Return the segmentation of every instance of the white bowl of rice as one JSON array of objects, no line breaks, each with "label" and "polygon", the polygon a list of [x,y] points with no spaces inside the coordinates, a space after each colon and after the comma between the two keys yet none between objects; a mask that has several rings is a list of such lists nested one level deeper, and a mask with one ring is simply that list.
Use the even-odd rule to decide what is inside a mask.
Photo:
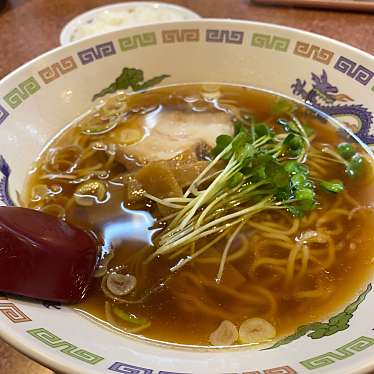
[{"label": "white bowl of rice", "polygon": [[164,22],[190,20],[201,18],[198,14],[184,7],[166,3],[152,2],[128,2],[98,7],[79,15],[66,24],[60,35],[60,44],[65,45],[75,41],[88,38],[92,36],[125,28],[155,23]]}]

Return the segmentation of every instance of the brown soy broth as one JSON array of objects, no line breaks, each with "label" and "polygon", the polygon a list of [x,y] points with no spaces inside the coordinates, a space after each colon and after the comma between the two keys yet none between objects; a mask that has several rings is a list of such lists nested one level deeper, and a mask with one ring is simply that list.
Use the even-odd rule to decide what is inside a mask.
[{"label": "brown soy broth", "polygon": [[[370,276],[373,269],[374,240],[370,234],[374,229],[374,220],[370,212],[357,213],[351,222],[346,221],[341,235],[336,237],[337,242],[345,243],[343,239],[351,234],[352,238],[346,241],[346,247],[339,251],[334,265],[325,271],[307,275],[302,281],[302,286],[319,288],[326,291],[327,297],[296,299],[291,296],[292,287],[283,288],[278,274],[270,269],[259,269],[254,277],[248,277],[249,264],[253,262],[254,254],[250,251],[243,257],[227,265],[222,283],[225,287],[245,292],[246,287],[264,286],[277,300],[277,311],[271,314],[263,305],[253,307],[247,303],[229,298],[212,287],[203,291],[199,285],[185,279],[186,274],[202,275],[213,283],[219,264],[191,263],[170,278],[169,268],[175,264],[175,260],[158,259],[148,264],[144,282],[149,286],[165,283],[166,284],[140,304],[120,304],[119,307],[128,313],[144,317],[151,322],[151,326],[139,334],[148,338],[175,343],[204,345],[208,344],[208,337],[226,316],[215,312],[215,308],[226,311],[227,318],[239,326],[245,319],[253,317],[264,317],[276,326],[278,336],[292,332],[299,326],[310,322],[319,321],[333,314],[355,296]],[[108,182],[109,198],[102,204],[85,207],[72,203],[66,213],[66,220],[85,229],[94,231],[100,239],[106,252],[113,250],[115,255],[109,267],[125,265],[137,254],[142,253],[143,259],[154,250],[151,245],[158,229],[154,225],[157,217],[154,208],[127,206],[125,199],[124,186],[115,178],[128,172],[124,165],[114,161],[107,176],[101,177]],[[254,114],[258,121],[272,122],[271,108],[277,97],[268,93],[238,86],[182,85],[157,89],[130,96],[128,106],[137,108],[137,112],[126,122],[119,126],[139,128],[142,108],[156,108],[148,115],[146,123],[151,126],[160,112],[169,110],[190,111],[220,111],[230,105]],[[348,178],[340,164],[335,164],[329,168],[329,179],[337,178],[343,180],[347,191],[363,206],[373,204],[373,178],[369,165],[363,177],[355,180]],[[332,125],[301,108],[298,113],[301,120],[316,131],[316,142],[335,145],[345,139],[337,133]],[[100,289],[101,279],[96,279],[88,296],[77,308],[105,322],[105,296]],[[42,154],[27,182],[23,197],[29,207],[40,208],[40,204],[31,200],[32,187],[42,183],[50,186],[57,185],[55,180],[41,179],[45,154]],[[47,149],[58,146],[73,144],[79,129],[72,124],[58,138],[53,140]],[[324,193],[321,205],[315,210],[320,217],[337,199],[336,195]],[[58,198],[70,199],[77,185],[63,183],[63,192]],[[188,298],[181,300],[181,295],[192,295],[199,303],[209,306],[209,310],[192,308]],[[213,255],[222,251],[225,243],[220,243],[208,254]],[[276,223],[278,217],[274,215],[264,216]],[[291,237],[296,237],[309,228],[304,227]],[[275,248],[273,253],[279,252],[279,257],[283,256],[282,248]],[[233,245],[233,252],[240,246],[237,239]],[[218,89],[222,92],[219,100],[214,96]],[[104,163],[99,153],[95,162]],[[201,91],[208,99],[201,101]],[[106,136],[97,139],[105,140]]]}]

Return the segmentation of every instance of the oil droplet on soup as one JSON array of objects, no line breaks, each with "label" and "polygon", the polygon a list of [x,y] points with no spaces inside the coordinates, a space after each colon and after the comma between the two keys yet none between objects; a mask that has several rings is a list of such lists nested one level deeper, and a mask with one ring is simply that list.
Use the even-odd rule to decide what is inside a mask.
[{"label": "oil droplet on soup", "polygon": [[[373,203],[373,176],[371,162],[357,144],[351,146],[366,160],[364,169],[357,178],[348,177],[343,163],[335,160],[330,153],[339,143],[352,141],[325,119],[301,105],[275,113],[274,106],[280,102],[277,96],[249,88],[226,85],[200,85],[196,84],[160,88],[134,94],[119,93],[105,100],[81,119],[68,126],[57,138],[53,139],[40,157],[27,182],[23,196],[27,206],[60,216],[75,225],[95,233],[102,246],[101,263],[88,296],[77,308],[117,328],[153,339],[184,344],[208,345],[210,336],[223,333],[221,326],[230,326],[230,340],[224,336],[218,341],[231,341],[239,336],[236,332],[245,321],[266,327],[266,331],[246,331],[245,343],[252,336],[278,337],[291,332],[301,325],[323,320],[353,299],[368,279],[372,271],[374,219],[370,208]],[[306,155],[300,162],[306,165],[317,203],[300,218],[285,209],[262,209],[246,220],[235,233],[229,230],[232,240],[227,250],[229,236],[219,231],[175,248],[169,245],[165,255],[151,256],[168,241],[168,226],[176,216],[176,209],[192,200],[193,194],[209,186],[227,165],[228,160],[221,160],[205,174],[202,183],[191,187],[191,183],[213,162],[212,150],[219,134],[222,142],[234,136],[235,126],[242,122],[257,131],[264,131],[262,125],[272,129],[271,135],[282,140],[282,119],[297,117],[304,129],[312,129]],[[207,223],[214,220],[221,211],[213,205]],[[192,230],[172,240],[181,240],[201,227],[195,222]],[[329,192],[320,187],[321,180],[328,180]],[[226,248],[227,256],[220,275],[220,264]],[[200,217],[206,206],[202,206],[194,213]],[[291,136],[291,150],[299,146]],[[230,193],[240,181],[231,182]],[[283,154],[274,152],[281,164]]]}]

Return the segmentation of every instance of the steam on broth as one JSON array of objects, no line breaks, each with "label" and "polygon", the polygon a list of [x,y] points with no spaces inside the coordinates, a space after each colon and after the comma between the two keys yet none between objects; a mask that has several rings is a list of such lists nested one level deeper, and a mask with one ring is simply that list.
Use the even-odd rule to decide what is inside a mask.
[{"label": "steam on broth", "polygon": [[39,158],[27,184],[24,195],[28,207],[56,215],[79,227],[94,232],[103,247],[96,276],[88,297],[77,308],[119,329],[154,339],[184,344],[213,345],[229,345],[239,343],[262,343],[292,331],[301,325],[322,319],[349,300],[367,279],[372,269],[374,219],[370,207],[373,202],[373,182],[371,161],[347,135],[337,131],[328,121],[309,109],[271,94],[243,87],[224,85],[181,85],[132,94],[120,92],[110,97],[64,130],[60,136],[53,140]]}]

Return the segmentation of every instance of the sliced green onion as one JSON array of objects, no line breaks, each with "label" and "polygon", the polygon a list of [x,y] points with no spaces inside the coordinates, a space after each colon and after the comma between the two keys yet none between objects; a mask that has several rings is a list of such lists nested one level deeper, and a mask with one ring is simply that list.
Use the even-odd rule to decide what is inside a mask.
[{"label": "sliced green onion", "polygon": [[120,121],[120,117],[109,118],[105,118],[98,112],[87,116],[87,118],[82,120],[82,124],[80,125],[81,131],[84,135],[101,135],[106,133],[114,129]]},{"label": "sliced green onion", "polygon": [[83,206],[91,206],[97,203],[104,201],[107,194],[107,186],[105,182],[98,180],[88,180],[88,181],[81,183],[77,188],[74,194],[74,199],[77,204]]},{"label": "sliced green onion", "polygon": [[238,331],[237,327],[230,321],[226,320],[222,321],[218,328],[213,332],[211,334],[209,338],[210,343],[214,346],[228,346],[234,344],[235,342],[238,338]]},{"label": "sliced green onion", "polygon": [[146,318],[139,316],[137,316],[131,313],[127,313],[117,307],[114,307],[113,309],[113,313],[119,318],[129,323],[139,325],[139,326],[148,324],[150,323]]},{"label": "sliced green onion", "polygon": [[271,340],[276,336],[276,330],[273,325],[264,319],[260,318],[250,318],[242,323],[239,329],[239,339],[241,343],[259,343]]}]

